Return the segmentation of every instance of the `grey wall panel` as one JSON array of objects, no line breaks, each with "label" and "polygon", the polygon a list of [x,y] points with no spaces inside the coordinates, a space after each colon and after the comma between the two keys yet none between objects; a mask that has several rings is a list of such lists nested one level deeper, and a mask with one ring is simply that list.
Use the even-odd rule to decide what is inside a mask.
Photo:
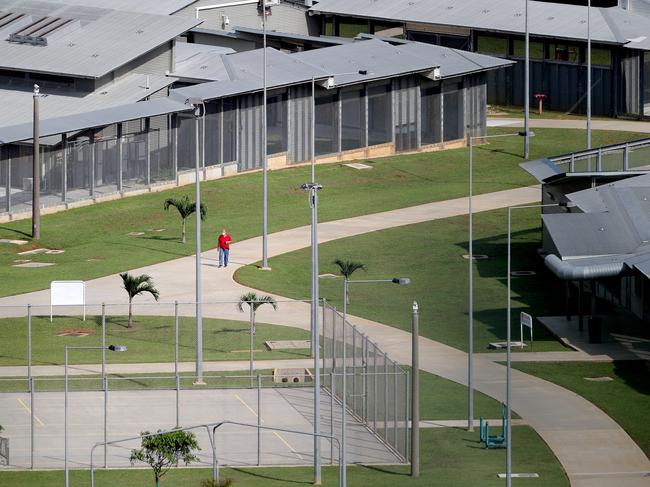
[{"label": "grey wall panel", "polygon": [[641,111],[641,101],[642,99],[640,78],[641,80],[641,74],[640,70],[641,64],[639,55],[639,51],[631,50],[625,50],[628,52],[623,52],[621,62],[621,76],[623,103],[622,107],[623,113],[630,114],[639,114]]},{"label": "grey wall panel", "polygon": [[239,170],[244,171],[262,167],[262,94],[255,94],[239,97],[239,133],[238,154]]},{"label": "grey wall panel", "polygon": [[420,121],[418,115],[419,86],[415,78],[409,76],[395,79],[393,82],[394,99],[395,103],[394,112],[395,146],[397,151],[405,151],[416,150],[418,147],[418,133],[420,129]]},{"label": "grey wall panel", "polygon": [[311,157],[311,118],[312,106],[311,85],[302,85],[290,88],[289,95],[289,136],[288,159],[290,163],[295,163],[309,160]]},{"label": "grey wall panel", "polygon": [[168,42],[123,66],[115,71],[115,78],[116,80],[126,75],[133,73],[159,75],[165,75],[166,72],[173,71],[172,58],[173,54],[172,49],[172,42]]}]

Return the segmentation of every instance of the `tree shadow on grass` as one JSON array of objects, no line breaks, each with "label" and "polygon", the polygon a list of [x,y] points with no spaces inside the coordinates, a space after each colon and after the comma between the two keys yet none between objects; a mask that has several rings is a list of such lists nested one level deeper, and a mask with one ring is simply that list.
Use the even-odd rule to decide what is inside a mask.
[{"label": "tree shadow on grass", "polygon": [[376,472],[386,474],[398,476],[410,476],[410,472],[406,471],[402,472],[394,470],[391,470],[391,467],[386,466],[371,465],[357,464],[356,466],[357,468]]},{"label": "tree shadow on grass", "polygon": [[156,235],[152,235],[150,236],[141,236],[140,239],[148,240],[161,241],[175,241],[182,244],[182,240],[178,237],[164,236]]},{"label": "tree shadow on grass", "polygon": [[239,468],[231,468],[232,470],[244,475],[255,477],[262,479],[270,480],[279,481],[286,483],[299,484],[304,484],[309,485],[313,482],[309,480],[301,480],[289,479],[282,476],[273,476],[266,474],[262,473],[259,471],[246,470]]}]

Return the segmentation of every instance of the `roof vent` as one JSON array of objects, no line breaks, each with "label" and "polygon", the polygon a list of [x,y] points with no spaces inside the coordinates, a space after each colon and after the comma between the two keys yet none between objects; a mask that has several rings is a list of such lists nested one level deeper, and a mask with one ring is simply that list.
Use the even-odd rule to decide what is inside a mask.
[{"label": "roof vent", "polygon": [[55,39],[63,36],[81,27],[80,21],[75,19],[68,19],[57,17],[43,17],[13,33],[9,37],[9,42],[45,46],[51,41]]},{"label": "roof vent", "polygon": [[26,14],[7,12],[0,12],[0,37],[4,38],[8,37],[10,33],[22,28],[32,23],[32,17]]}]

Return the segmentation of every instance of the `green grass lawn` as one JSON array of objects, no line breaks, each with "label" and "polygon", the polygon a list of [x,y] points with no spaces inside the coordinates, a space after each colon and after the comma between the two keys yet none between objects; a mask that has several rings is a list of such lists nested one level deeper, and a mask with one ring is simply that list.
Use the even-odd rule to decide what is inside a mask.
[{"label": "green grass lawn", "polygon": [[[615,361],[610,363],[575,362],[557,363],[513,363],[513,367],[532,375],[548,380],[573,391],[592,402],[620,424],[650,458],[650,425],[647,420],[647,413],[650,409],[650,363],[646,361]],[[589,381],[584,378],[611,377],[613,381],[601,382]]]},{"label": "green grass lawn", "polygon": [[[478,432],[470,433],[460,429],[445,428],[421,430],[421,476],[416,479],[408,476],[409,466],[353,466],[348,468],[348,486],[353,487],[393,487],[397,485],[408,487],[428,487],[435,485],[450,487],[465,487],[472,486],[495,487],[504,485],[504,479],[497,479],[497,473],[505,472],[505,450],[485,450],[477,441]],[[524,426],[513,427],[513,443],[519,446],[513,449],[513,471],[518,472],[538,472],[540,479],[513,479],[513,485],[533,485],[537,487],[564,487],[570,485],[559,463],[547,446],[531,428]],[[308,468],[222,469],[222,478],[228,477],[234,480],[233,487],[286,487],[300,485],[312,485],[313,471]],[[153,475],[149,469],[97,471],[95,482],[96,487],[134,487],[153,486]],[[57,487],[63,484],[63,471],[11,472],[0,472],[0,484],[15,487]],[[212,477],[210,469],[177,469],[169,472],[162,480],[161,487],[200,487],[202,480]],[[338,468],[326,466],[323,470],[323,486],[338,486]],[[71,485],[78,487],[89,486],[89,475],[87,471],[73,470],[71,474]]]},{"label": "green grass lawn", "polygon": [[[106,326],[106,344],[128,345],[128,351],[123,353],[106,353],[107,363],[174,362],[174,317],[139,316],[131,330],[127,328],[127,317],[107,317]],[[34,317],[32,321],[32,359],[34,365],[62,364],[64,360],[64,346],[101,346],[101,316],[88,316],[85,322],[79,317],[55,317],[51,324],[48,317]],[[204,360],[248,360],[249,341],[248,322],[203,318],[203,346]],[[289,327],[257,323],[254,341],[255,359],[276,359],[309,358],[309,350],[270,350],[263,344],[267,340],[309,340],[309,331]],[[27,365],[27,318],[0,318],[0,365]],[[179,317],[179,353],[181,361],[192,361],[195,357],[195,322],[193,317]],[[102,357],[99,350],[76,350],[69,353],[69,363],[99,363]],[[57,336],[66,330],[76,330],[88,332],[88,336],[79,337]]]},{"label": "green grass lawn", "polygon": [[[544,107],[542,115],[538,114],[538,106],[536,101],[530,107],[530,120],[541,119],[574,120],[579,120],[586,121],[586,115],[548,110]],[[511,118],[524,119],[524,108],[515,106],[506,106],[490,105],[488,112],[488,117],[493,118]],[[592,116],[592,120],[616,120],[610,117],[597,116]],[[536,134],[538,129],[535,129]]]},{"label": "green grass lawn", "polygon": [[[193,216],[188,221],[188,240],[186,245],[180,244],[180,219],[174,209],[162,211],[165,198],[193,194],[193,189],[187,186],[160,193],[153,193],[47,215],[42,218],[42,238],[38,245],[32,242],[24,246],[4,245],[0,246],[0,297],[49,287],[51,280],[81,279],[86,280],[192,254],[194,250],[193,237]],[[370,160],[371,170],[358,171],[337,163],[317,166],[318,181],[323,184],[319,208],[321,222],[463,196],[467,193],[467,149],[462,149],[389,157]],[[203,183],[202,198],[209,210],[203,228],[202,245],[204,249],[215,248],[217,233],[225,226],[236,241],[261,234],[261,173],[254,173]],[[523,143],[519,137],[492,139],[489,144],[476,148],[475,157],[474,191],[478,194],[534,184],[535,180],[519,168]],[[270,172],[269,177],[269,231],[273,232],[306,224],[310,221],[310,212],[300,185],[309,179],[310,168],[306,166]],[[584,130],[538,129],[532,143],[532,158],[582,149],[584,145]],[[30,219],[0,225],[0,238],[27,238],[31,230]],[[644,134],[593,131],[594,146],[641,138]],[[19,256],[18,253],[37,246],[66,250],[60,255]],[[57,264],[51,267],[35,268],[12,267],[14,260],[25,258]],[[508,129],[491,129],[491,133],[506,133]],[[130,232],[144,232],[144,236],[129,236]]]},{"label": "green grass lawn", "polygon": [[[411,324],[411,302],[416,299],[420,305],[420,334],[463,350],[467,349],[467,285],[468,262],[461,256],[467,252],[467,216],[462,216],[390,229],[325,243],[319,246],[320,273],[336,273],[335,258],[348,259],[366,263],[368,270],[355,273],[352,279],[375,279],[405,276],[411,278],[411,286],[398,286],[388,283],[350,285],[351,302],[348,312],[409,331]],[[475,214],[474,220],[475,254],[488,254],[489,259],[477,261],[474,288],[475,329],[474,340],[476,351],[487,351],[490,342],[503,341],[506,337],[506,301],[507,209]],[[512,278],[512,297],[513,323],[517,323],[520,311],[526,311],[536,316],[562,313],[562,285],[549,274],[536,252],[541,238],[539,213],[534,210],[521,210],[513,221],[513,270],[535,270],[537,276]],[[310,249],[303,249],[269,259],[273,271],[261,273],[253,265],[242,268],[236,274],[236,279],[243,284],[274,293],[302,299],[310,295]],[[342,281],[338,279],[320,279],[320,295],[341,309],[342,304]],[[540,326],[535,331],[535,351],[564,350],[562,346]]]}]

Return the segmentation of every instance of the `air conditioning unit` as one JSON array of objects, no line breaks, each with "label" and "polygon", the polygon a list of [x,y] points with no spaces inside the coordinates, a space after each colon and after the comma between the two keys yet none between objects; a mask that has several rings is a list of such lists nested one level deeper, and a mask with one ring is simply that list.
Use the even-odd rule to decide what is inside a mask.
[{"label": "air conditioning unit", "polygon": [[300,383],[311,382],[313,379],[312,375],[308,369],[296,368],[276,368],[273,372],[273,383],[286,383],[291,384]]}]

